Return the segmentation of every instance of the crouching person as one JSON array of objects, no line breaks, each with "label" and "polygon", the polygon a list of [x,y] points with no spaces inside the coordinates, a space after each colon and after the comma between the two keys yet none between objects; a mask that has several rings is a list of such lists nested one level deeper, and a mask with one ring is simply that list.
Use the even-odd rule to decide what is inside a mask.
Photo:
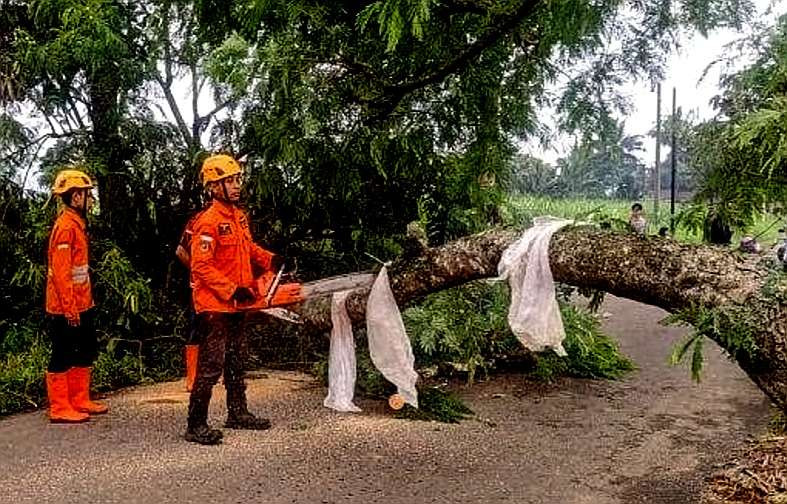
[{"label": "crouching person", "polygon": [[252,415],[247,408],[244,378],[244,362],[246,351],[246,341],[243,306],[252,304],[257,298],[252,270],[252,261],[267,272],[275,267],[277,256],[263,249],[253,242],[246,213],[238,206],[241,188],[241,168],[236,160],[226,155],[214,155],[204,161],[200,174],[201,183],[212,196],[212,204],[198,216],[194,224],[190,258],[194,309],[205,325],[203,337],[200,342],[196,377],[190,397],[185,440],[202,444],[217,444],[221,442],[222,431],[208,427],[207,419],[212,390],[222,373],[226,390],[228,416],[225,424],[225,428],[264,430],[270,427],[270,420]]},{"label": "crouching person", "polygon": [[86,231],[86,218],[92,203],[92,183],[86,174],[77,170],[63,170],[57,174],[52,193],[62,201],[61,211],[51,231],[48,247],[48,263],[46,293],[46,310],[49,315],[49,332],[52,344],[52,353],[46,375],[46,385],[49,404],[50,421],[56,423],[77,423],[89,420],[89,415],[106,413],[108,409],[106,405],[90,400],[91,366],[97,355],[97,341],[93,323],[93,301],[88,266],[88,237]]}]

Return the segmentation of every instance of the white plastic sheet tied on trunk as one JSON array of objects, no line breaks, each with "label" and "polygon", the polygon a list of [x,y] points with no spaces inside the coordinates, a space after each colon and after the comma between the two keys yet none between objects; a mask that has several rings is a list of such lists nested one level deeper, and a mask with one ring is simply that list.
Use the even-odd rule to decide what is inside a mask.
[{"label": "white plastic sheet tied on trunk", "polygon": [[[414,358],[409,339],[406,334],[401,315],[390,287],[385,265],[376,278],[367,301],[367,335],[372,362],[385,378],[397,386],[398,392],[408,404],[418,408],[417,393],[415,386],[418,376],[414,369]],[[351,290],[333,294],[331,313],[333,326],[331,333],[329,360],[329,386],[328,394],[324,401],[324,406],[343,412],[356,412],[361,411],[353,402],[354,390],[356,378],[356,361],[354,341],[351,322],[347,313],[345,302]]]},{"label": "white plastic sheet tied on trunk", "polygon": [[345,303],[347,297],[351,291],[333,293],[331,310],[332,326],[330,345],[328,379],[329,385],[328,394],[324,401],[324,406],[343,412],[358,412],[362,411],[353,402],[354,391],[356,379],[356,365],[355,346],[351,322],[347,313]]},{"label": "white plastic sheet tied on trunk", "polygon": [[401,315],[390,287],[387,272],[387,267],[383,266],[371,290],[367,303],[367,334],[369,345],[370,356],[374,364],[387,380],[397,386],[398,392],[409,405],[418,408],[417,392],[415,386],[418,376],[414,369],[414,358],[410,342],[405,330]]},{"label": "white plastic sheet tied on trunk", "polygon": [[508,321],[512,331],[527,349],[538,352],[551,348],[560,356],[567,356],[562,344],[565,337],[565,332],[558,304],[555,295],[554,282],[549,263],[548,249],[551,238],[555,232],[573,221],[549,217],[536,217],[533,226],[505,250],[498,265],[498,273],[501,280],[508,280],[511,292],[511,303],[508,315]]}]

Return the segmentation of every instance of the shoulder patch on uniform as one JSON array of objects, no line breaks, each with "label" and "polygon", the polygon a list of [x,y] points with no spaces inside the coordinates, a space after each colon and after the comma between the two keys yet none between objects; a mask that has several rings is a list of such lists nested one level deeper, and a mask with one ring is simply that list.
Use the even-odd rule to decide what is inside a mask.
[{"label": "shoulder patch on uniform", "polygon": [[232,229],[230,223],[220,223],[218,227],[218,234],[221,236],[229,235],[232,234]]},{"label": "shoulder patch on uniform", "polygon": [[201,234],[199,237],[200,241],[200,249],[202,252],[206,252],[210,249],[210,245],[213,241],[213,238],[210,236]]}]

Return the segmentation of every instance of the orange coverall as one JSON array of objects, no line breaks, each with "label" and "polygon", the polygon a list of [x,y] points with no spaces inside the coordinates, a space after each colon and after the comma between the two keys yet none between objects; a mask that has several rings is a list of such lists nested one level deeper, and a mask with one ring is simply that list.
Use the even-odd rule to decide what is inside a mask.
[{"label": "orange coverall", "polygon": [[88,243],[85,220],[72,208],[65,208],[56,221],[50,236],[48,251],[48,264],[45,308],[48,313],[59,315],[83,312],[94,306],[88,268]]},{"label": "orange coverall", "polygon": [[248,218],[243,210],[215,199],[210,206],[197,218],[193,228],[194,233],[191,245],[191,268],[194,308],[197,313],[208,312],[232,313],[239,310],[231,298],[237,287],[245,287],[256,291],[256,282],[252,273],[251,261],[258,265],[265,271],[270,271],[274,255],[253,242],[249,227]]}]

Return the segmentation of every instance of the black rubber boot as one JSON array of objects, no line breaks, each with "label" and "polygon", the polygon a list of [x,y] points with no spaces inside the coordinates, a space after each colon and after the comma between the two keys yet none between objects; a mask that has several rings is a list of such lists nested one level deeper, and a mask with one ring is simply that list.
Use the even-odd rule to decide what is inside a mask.
[{"label": "black rubber boot", "polygon": [[244,384],[232,384],[227,386],[227,396],[228,416],[224,427],[232,429],[266,430],[271,427],[270,419],[257,417],[248,411]]},{"label": "black rubber boot", "polygon": [[202,382],[198,380],[190,396],[187,425],[187,429],[184,437],[186,441],[193,442],[205,445],[216,445],[221,443],[223,436],[221,430],[212,429],[207,425],[207,421],[209,405],[212,393],[212,385],[207,386]]},{"label": "black rubber boot", "polygon": [[248,412],[229,414],[224,427],[231,429],[262,430],[270,429],[271,424],[270,419],[258,417]]},{"label": "black rubber boot", "polygon": [[194,427],[188,427],[184,437],[186,441],[192,442],[204,445],[217,445],[222,442],[223,434],[220,430],[212,429],[205,424]]}]

